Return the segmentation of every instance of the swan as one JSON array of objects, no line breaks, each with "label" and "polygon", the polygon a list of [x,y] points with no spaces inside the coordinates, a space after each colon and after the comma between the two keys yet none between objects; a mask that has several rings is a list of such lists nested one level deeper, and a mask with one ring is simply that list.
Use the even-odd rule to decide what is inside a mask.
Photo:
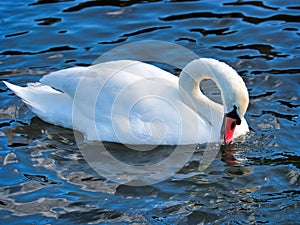
[{"label": "swan", "polygon": [[[87,67],[75,67],[53,72],[42,77],[38,83],[28,83],[26,87],[22,87],[3,81],[7,87],[13,91],[38,117],[47,122],[56,125],[77,130],[84,134],[85,139],[91,141],[104,141],[138,145],[142,144],[157,145],[181,145],[214,142],[220,142],[224,140],[225,144],[230,144],[236,137],[246,134],[249,130],[244,116],[248,107],[249,99],[246,86],[242,79],[233,68],[223,62],[210,58],[198,58],[187,64],[178,77],[153,65],[133,60],[121,60],[105,62]],[[216,103],[202,93],[199,84],[206,79],[210,79],[214,81],[221,92],[223,105]]]}]

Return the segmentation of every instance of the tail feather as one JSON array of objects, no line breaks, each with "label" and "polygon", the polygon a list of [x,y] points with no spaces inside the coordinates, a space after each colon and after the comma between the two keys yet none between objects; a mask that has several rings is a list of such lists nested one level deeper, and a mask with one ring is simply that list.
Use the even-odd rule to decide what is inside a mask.
[{"label": "tail feather", "polygon": [[54,89],[49,86],[38,83],[32,83],[25,87],[21,87],[10,83],[5,81],[2,82],[19,97],[20,97],[25,104],[29,106],[34,113],[43,120],[47,121],[47,122],[66,127],[72,128],[72,99],[66,94],[58,91]]}]

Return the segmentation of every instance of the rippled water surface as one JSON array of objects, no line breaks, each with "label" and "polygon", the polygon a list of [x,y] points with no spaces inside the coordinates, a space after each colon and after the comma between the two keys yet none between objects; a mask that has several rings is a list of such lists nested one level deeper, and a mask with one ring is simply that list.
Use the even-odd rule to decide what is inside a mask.
[{"label": "rippled water surface", "polygon": [[[212,57],[226,62],[237,70],[247,85],[250,97],[250,104],[246,117],[251,128],[249,135],[228,147],[222,146],[216,158],[206,170],[199,169],[198,155],[202,153],[200,147],[189,162],[177,174],[162,182],[142,187],[126,186],[108,180],[97,174],[85,160],[77,146],[72,131],[45,123],[35,117],[25,105],[1,83],[0,88],[0,224],[189,224],[300,224],[300,156],[299,143],[300,45],[300,2],[290,0],[242,1],[225,0],[221,1],[136,1],[24,0],[20,1],[0,1],[1,28],[0,37],[0,79],[21,85],[38,80],[46,73],[78,65],[90,65],[98,56],[119,45],[141,40],[161,40],[181,45],[191,50],[201,57]],[[139,154],[128,158],[122,145],[108,144],[120,159],[147,162],[149,155]],[[159,154],[168,155],[169,148],[158,149]],[[181,52],[158,52],[165,57]],[[178,74],[177,70],[170,69],[170,72]],[[150,157],[155,159],[156,154],[152,152]],[[217,90],[211,89],[212,94],[216,94]]]}]

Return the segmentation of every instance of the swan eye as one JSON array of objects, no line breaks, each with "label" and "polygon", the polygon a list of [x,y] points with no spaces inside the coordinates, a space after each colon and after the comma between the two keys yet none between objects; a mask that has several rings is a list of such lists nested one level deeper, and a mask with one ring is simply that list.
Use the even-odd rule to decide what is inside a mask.
[{"label": "swan eye", "polygon": [[[237,113],[237,106],[235,105],[234,104],[233,109],[231,112],[227,113],[226,112],[226,116],[231,118],[236,119],[236,124],[239,125],[241,124],[241,120]],[[233,126],[232,124],[231,127]]]}]

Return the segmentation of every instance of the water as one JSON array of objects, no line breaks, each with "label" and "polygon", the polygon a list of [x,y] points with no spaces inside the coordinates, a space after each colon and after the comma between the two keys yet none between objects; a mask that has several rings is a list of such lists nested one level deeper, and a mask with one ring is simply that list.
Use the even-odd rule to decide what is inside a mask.
[{"label": "water", "polygon": [[[300,69],[299,65],[300,5],[294,1],[271,0],[267,1],[120,1],[34,1],[19,1],[1,1],[0,6],[1,14],[0,71],[1,79],[20,85],[39,80],[42,75],[49,72],[78,65],[89,65],[100,55],[118,45],[141,40],[162,40],[181,45],[204,57],[212,57],[226,62],[235,68],[246,82],[250,96],[250,104],[246,117],[251,128],[251,134],[229,147],[223,146],[210,167],[205,170],[199,170],[197,157],[202,151],[196,151],[195,156],[174,176],[162,182],[144,187],[133,187],[112,182],[98,175],[84,159],[76,144],[72,131],[47,124],[36,118],[18,98],[1,83],[0,90],[0,178],[0,224],[170,224],[299,224],[300,184],[299,117]],[[112,145],[119,156],[124,157],[121,146]],[[181,54],[175,52],[159,54]],[[141,161],[146,160],[141,153]]]}]

